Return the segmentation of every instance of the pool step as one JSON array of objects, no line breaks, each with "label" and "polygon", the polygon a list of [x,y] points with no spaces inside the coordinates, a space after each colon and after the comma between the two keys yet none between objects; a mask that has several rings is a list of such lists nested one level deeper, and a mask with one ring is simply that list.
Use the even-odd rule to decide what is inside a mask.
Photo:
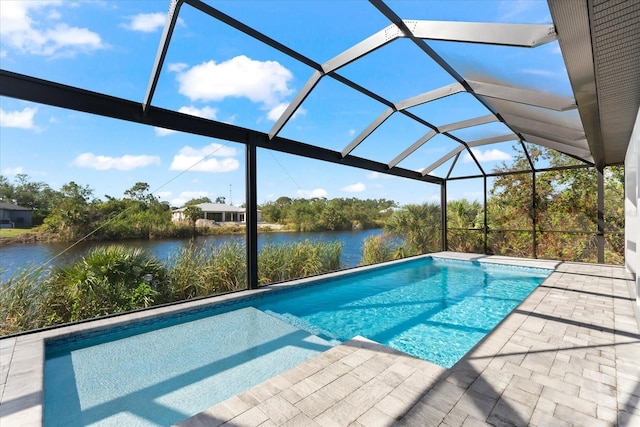
[{"label": "pool step", "polygon": [[271,316],[288,323],[299,329],[303,330],[328,342],[331,346],[335,346],[341,344],[341,341],[336,337],[330,333],[307,322],[300,318],[289,313],[279,313],[269,310],[263,310],[263,312]]}]

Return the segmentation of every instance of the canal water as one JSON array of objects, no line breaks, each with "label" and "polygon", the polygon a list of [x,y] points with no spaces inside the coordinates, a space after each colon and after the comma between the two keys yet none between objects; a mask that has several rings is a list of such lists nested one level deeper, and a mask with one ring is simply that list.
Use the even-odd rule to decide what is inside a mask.
[{"label": "canal water", "polygon": [[[70,248],[70,243],[42,243],[9,245],[0,247],[0,278],[5,279],[21,269],[31,266],[52,265],[60,265],[76,261],[93,248],[117,244],[127,247],[137,247],[146,249],[160,260],[166,260],[171,256],[177,253],[180,248],[188,245],[191,239],[162,239],[158,240],[131,240],[100,242],[83,242]],[[354,267],[360,263],[362,254],[362,245],[365,238],[382,233],[382,228],[373,230],[301,233],[288,233],[280,232],[260,233],[258,237],[258,251],[266,244],[290,243],[307,240],[316,241],[338,241],[342,242],[341,264],[345,267]],[[217,235],[215,236],[198,236],[195,240],[195,244],[201,246],[218,245],[230,240],[244,241],[244,235]]]}]

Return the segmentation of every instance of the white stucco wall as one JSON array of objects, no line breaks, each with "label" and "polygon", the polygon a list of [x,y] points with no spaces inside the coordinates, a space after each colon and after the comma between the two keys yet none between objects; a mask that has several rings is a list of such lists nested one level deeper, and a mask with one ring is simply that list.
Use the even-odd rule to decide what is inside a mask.
[{"label": "white stucco wall", "polygon": [[639,204],[640,194],[639,185],[640,177],[639,173],[640,139],[640,110],[639,110],[626,155],[625,160],[625,264],[627,269],[636,274],[636,302],[640,307],[640,274],[637,273],[640,268],[640,252],[639,241],[640,229]]}]

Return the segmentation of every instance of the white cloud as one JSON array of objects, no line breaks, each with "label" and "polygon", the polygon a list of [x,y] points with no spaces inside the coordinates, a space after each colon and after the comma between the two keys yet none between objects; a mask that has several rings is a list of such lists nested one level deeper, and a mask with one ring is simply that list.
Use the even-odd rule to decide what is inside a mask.
[{"label": "white cloud", "polygon": [[157,137],[158,136],[165,136],[170,134],[177,133],[177,131],[163,128],[155,127],[154,126],[154,131]]},{"label": "white cloud", "polygon": [[353,193],[362,192],[366,190],[366,188],[365,184],[359,182],[359,183],[352,184],[341,188],[341,191]]},{"label": "white cloud", "polygon": [[24,169],[21,167],[17,167],[13,168],[7,168],[2,171],[3,175],[16,175],[24,173]]},{"label": "white cloud", "polygon": [[12,127],[26,129],[35,129],[34,120],[35,113],[37,112],[37,108],[33,107],[26,107],[21,111],[5,111],[0,108],[0,127]]},{"label": "white cloud", "polygon": [[303,189],[297,190],[298,197],[299,196],[303,198],[326,198],[328,194],[327,191],[321,188],[316,188],[318,189],[310,190],[301,190]]},{"label": "white cloud", "polygon": [[142,13],[128,17],[128,22],[122,24],[123,27],[130,30],[148,33],[154,32],[164,27],[166,18],[166,14],[162,13]]},{"label": "white cloud", "polygon": [[56,20],[61,19],[62,15],[56,10],[52,10],[48,12],[47,19],[54,20]]},{"label": "white cloud", "polygon": [[[0,35],[3,45],[11,47],[25,53],[50,56],[55,55],[72,55],[78,52],[95,50],[106,48],[99,34],[92,31],[87,28],[73,27],[61,21],[54,26],[46,26],[47,18],[44,25],[35,18],[43,8],[56,4],[61,4],[61,0],[22,1],[2,0],[2,12],[0,16]],[[62,19],[59,12],[53,10],[48,13],[49,21]]]},{"label": "white cloud", "polygon": [[392,178],[392,175],[385,174],[373,171],[370,172],[366,174],[366,178],[370,180],[384,179],[388,179]]},{"label": "white cloud", "polygon": [[[217,109],[206,106],[202,108],[198,108],[193,106],[183,106],[178,109],[178,112],[195,116],[209,119],[214,120],[217,118]],[[157,136],[164,136],[178,132],[173,130],[156,127],[153,128]]]},{"label": "white cloud", "polygon": [[288,86],[293,77],[291,72],[276,61],[261,61],[253,60],[243,55],[241,55],[220,63],[211,60],[179,72],[177,78],[179,85],[179,92],[192,100],[211,101],[220,101],[228,97],[244,97],[255,103],[259,103],[266,109],[272,109],[282,102],[293,90]]},{"label": "white cloud", "polygon": [[514,20],[530,15],[534,9],[535,5],[531,0],[510,0],[506,2],[499,3],[499,16],[497,17],[499,21],[504,22],[512,23]]},{"label": "white cloud", "polygon": [[206,106],[202,108],[198,108],[193,106],[182,106],[178,111],[178,112],[208,119],[215,120],[217,115],[218,109]]},{"label": "white cloud", "polygon": [[[511,160],[512,156],[500,150],[496,149],[492,149],[484,151],[477,149],[471,149],[474,155],[479,162],[485,162],[505,160]],[[468,163],[473,161],[469,153],[466,153],[463,161]]]},{"label": "white cloud", "polygon": [[209,193],[205,191],[184,191],[180,193],[180,197],[182,198],[186,198],[188,200],[196,198],[209,197]]},{"label": "white cloud", "polygon": [[[267,115],[267,119],[274,121],[278,120],[279,118],[289,105],[287,102],[283,102],[270,109]],[[300,107],[293,113],[292,119],[297,117],[301,115],[306,115],[307,112],[304,108]]]},{"label": "white cloud", "polygon": [[[229,172],[239,168],[239,162],[234,157],[237,151],[233,148],[216,143],[212,143],[200,149],[195,149],[189,146],[183,147],[174,157],[169,170],[187,170],[207,172]],[[209,157],[215,156],[213,159]]]},{"label": "white cloud", "polygon": [[559,76],[559,73],[553,71],[541,69],[520,69],[519,71],[522,73],[529,74],[537,76],[554,78]]},{"label": "white cloud", "polygon": [[373,171],[371,172],[370,172],[365,176],[369,179],[373,180],[379,178],[381,174],[378,172]]},{"label": "white cloud", "polygon": [[160,165],[161,162],[159,156],[141,155],[125,155],[121,157],[113,157],[98,155],[91,153],[83,153],[73,160],[72,165],[84,168],[90,168],[98,170],[108,170],[112,169],[121,170],[130,170],[148,166],[154,164]]},{"label": "white cloud", "polygon": [[186,69],[188,68],[188,64],[184,63],[172,63],[167,65],[167,67],[169,71],[174,72],[181,72]]},{"label": "white cloud", "polygon": [[172,192],[170,191],[161,191],[163,192],[158,192],[157,191],[156,196],[162,199],[166,199],[170,197],[172,194]]},{"label": "white cloud", "polygon": [[178,197],[171,200],[170,203],[173,206],[184,206],[186,202],[196,198],[207,197],[211,198],[210,193],[205,191],[182,191]]}]

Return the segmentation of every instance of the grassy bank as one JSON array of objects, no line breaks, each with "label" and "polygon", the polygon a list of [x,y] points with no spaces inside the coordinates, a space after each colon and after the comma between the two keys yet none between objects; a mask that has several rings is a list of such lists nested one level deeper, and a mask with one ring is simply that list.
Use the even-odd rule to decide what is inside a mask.
[{"label": "grassy bank", "polygon": [[[167,262],[162,262],[144,250],[125,248],[117,245],[93,250],[79,261],[67,266],[24,270],[0,282],[0,336],[13,333],[138,309],[171,302],[212,295],[246,288],[246,250],[243,243],[227,242],[221,245],[201,248],[189,245]],[[306,241],[281,245],[266,245],[259,254],[258,261],[259,283],[264,284],[332,271],[338,269],[342,247],[340,243]]]}]

